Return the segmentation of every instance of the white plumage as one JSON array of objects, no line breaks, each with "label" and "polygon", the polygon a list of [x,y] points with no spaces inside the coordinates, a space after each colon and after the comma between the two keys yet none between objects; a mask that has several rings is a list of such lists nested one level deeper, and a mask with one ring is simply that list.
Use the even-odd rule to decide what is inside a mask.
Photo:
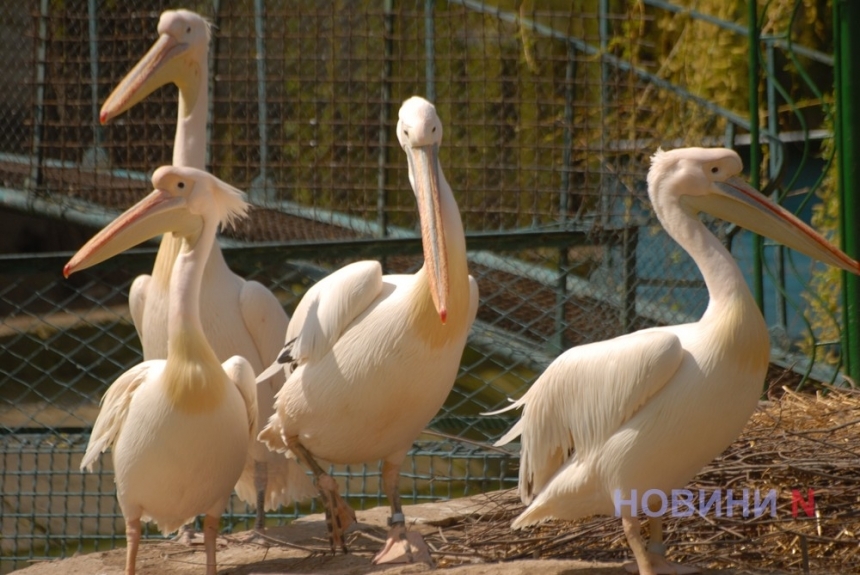
[{"label": "white plumage", "polygon": [[317,457],[333,463],[349,464],[383,460],[383,484],[392,507],[393,526],[387,545],[375,560],[387,561],[395,555],[421,552],[416,546],[400,545],[407,538],[397,490],[399,467],[415,439],[441,407],[453,385],[468,333],[477,311],[478,287],[468,273],[464,233],[455,199],[438,163],[438,150],[443,130],[433,105],[416,96],[406,101],[400,110],[397,134],[409,160],[409,172],[419,209],[426,263],[415,275],[384,275],[378,262],[359,262],[343,267],[312,287],[301,301],[287,330],[285,347],[279,362],[285,364],[288,378],[276,399],[276,412],[259,436],[274,450],[291,450],[315,470],[328,514],[333,546],[343,546],[342,531],[354,516],[337,493],[337,487],[312,460]]},{"label": "white plumage", "polygon": [[[118,85],[102,107],[100,118],[103,124],[134,106],[159,87],[172,82],[179,88],[179,105],[173,157],[173,165],[205,169],[206,123],[208,112],[208,57],[210,26],[201,16],[186,10],[172,10],[162,13],[158,26],[159,39]],[[276,297],[260,283],[241,279],[226,266],[220,247],[215,242],[206,263],[201,294],[201,317],[204,331],[216,355],[223,360],[233,355],[245,357],[257,373],[274,361],[280,349],[279,339],[287,328],[288,318]],[[242,500],[257,506],[256,529],[264,527],[264,511],[313,495],[314,489],[309,479],[295,461],[273,453],[257,442],[253,446],[235,491]],[[162,240],[152,274],[136,277],[130,291],[130,311],[142,344],[145,359],[165,358],[167,352],[166,339],[169,302],[169,278],[181,241],[168,233]],[[274,395],[284,382],[283,373],[277,373],[258,387],[259,419],[265,422],[273,412]],[[112,255],[104,252],[99,262]]]},{"label": "white plumage", "polygon": [[242,193],[204,172],[190,168],[162,167],[153,174],[154,191],[91,239],[67,264],[65,274],[73,273],[92,254],[118,243],[140,242],[156,226],[176,235],[182,243],[170,279],[167,359],[146,360],[119,377],[106,392],[81,467],[90,470],[101,453],[112,448],[118,499],[125,519],[128,544],[126,573],[134,575],[141,521],[154,521],[166,535],[203,513],[208,575],[215,575],[215,542],[219,518],[241,473],[257,428],[256,388],[253,369],[246,359],[235,356],[220,364],[202,330],[199,308],[203,269],[219,223],[228,224],[233,218],[244,216],[248,206],[242,198]]},{"label": "white plumage", "polygon": [[[742,171],[741,159],[732,150],[691,148],[655,153],[648,178],[649,195],[662,226],[691,255],[703,275],[711,299],[702,319],[696,323],[647,329],[610,340],[572,348],[555,360],[522,398],[504,410],[523,407],[522,419],[496,444],[505,444],[522,435],[519,491],[528,507],[512,524],[515,529],[550,518],[575,519],[593,514],[615,514],[617,503],[655,488],[666,494],[683,486],[738,436],[759,399],[769,359],[769,340],[766,325],[733,257],[696,217],[700,210],[727,219],[830,264],[858,274],[860,265],[832,246],[805,224],[734,177]],[[646,549],[639,530],[639,522],[627,506],[620,506],[625,532],[642,574],[696,572],[664,560],[660,519],[651,520],[651,545]]]}]

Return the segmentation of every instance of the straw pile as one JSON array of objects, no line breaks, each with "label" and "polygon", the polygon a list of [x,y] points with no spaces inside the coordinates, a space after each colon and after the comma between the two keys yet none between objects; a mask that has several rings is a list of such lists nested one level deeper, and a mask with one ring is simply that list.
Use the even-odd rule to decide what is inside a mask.
[{"label": "straw pile", "polygon": [[[740,572],[759,573],[763,572],[860,573],[860,391],[819,386],[815,393],[795,393],[786,386],[774,387],[752,417],[741,437],[720,457],[701,472],[687,488],[695,492],[697,512],[702,488],[707,497],[722,488],[723,513],[718,517],[713,508],[702,517],[698,512],[687,518],[666,517],[664,522],[669,559],[715,569],[732,568]],[[523,508],[514,490],[489,493],[485,510],[442,528],[427,541],[439,552],[436,556],[441,567],[469,561],[506,561],[522,558],[574,558],[598,561],[632,561],[618,518],[595,517],[573,522],[554,521],[514,534],[508,525]],[[726,516],[725,504],[727,488],[732,488],[736,495],[744,488],[751,490],[749,516],[745,518],[741,507],[734,507],[732,517]],[[758,517],[754,516],[754,490],[765,496],[770,489],[776,490],[774,518],[770,507]],[[803,506],[808,504],[808,489],[814,490],[814,514],[809,518]],[[798,490],[804,501],[796,503],[797,517],[792,516],[792,490]]]}]

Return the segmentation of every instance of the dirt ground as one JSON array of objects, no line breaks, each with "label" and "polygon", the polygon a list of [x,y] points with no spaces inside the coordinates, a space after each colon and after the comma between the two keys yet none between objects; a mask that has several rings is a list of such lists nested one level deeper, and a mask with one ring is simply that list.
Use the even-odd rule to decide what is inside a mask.
[{"label": "dirt ground", "polygon": [[[737,440],[693,479],[688,488],[700,490],[700,498],[729,486],[778,491],[778,502],[769,517],[752,514],[709,513],[686,517],[667,517],[664,523],[669,559],[704,566],[705,575],[775,575],[785,573],[811,573],[817,575],[860,573],[860,522],[856,511],[860,486],[857,463],[860,452],[860,390],[823,386],[814,393],[794,393],[777,379]],[[468,575],[498,574],[505,575],[623,575],[622,561],[632,560],[618,519],[610,517],[583,518],[575,522],[549,522],[521,532],[512,532],[508,525],[523,509],[515,490],[489,492],[468,498],[404,507],[412,529],[422,533],[431,549],[437,572]],[[224,535],[219,542],[218,561],[220,575],[249,575],[283,573],[337,575],[423,573],[432,569],[428,565],[371,566],[371,557],[383,546],[389,509],[381,507],[357,513],[359,523],[348,530],[349,555],[330,555],[323,515],[312,515],[267,531],[270,546],[248,541],[248,534]],[[205,570],[203,549],[160,540],[143,543],[137,562],[140,575],[199,575]],[[15,573],[25,575],[120,575],[124,570],[125,548],[34,564]],[[815,487],[815,513],[807,517],[794,508],[792,489]]]},{"label": "dirt ground", "polygon": [[[272,546],[241,542],[247,533],[221,537],[217,555],[219,575],[296,574],[358,575],[371,573],[382,575],[421,573],[432,571],[426,564],[373,566],[370,559],[381,547],[386,531],[385,524],[389,512],[387,506],[357,512],[358,524],[350,529],[350,554],[333,556],[329,553],[324,518],[320,514],[304,517],[286,526],[268,529],[267,535],[273,540]],[[627,575],[621,563],[598,563],[574,560],[522,560],[499,563],[468,563],[471,558],[433,555],[437,562],[436,571],[459,575]],[[142,543],[137,563],[139,575],[198,575],[204,572],[205,559],[202,546],[187,547],[174,542],[156,541]],[[122,575],[124,566],[125,548],[104,552],[97,552],[61,560],[40,562],[21,570],[15,571],[15,575]],[[445,502],[408,506],[403,509],[410,521],[416,522],[411,526],[426,535],[440,532],[445,525],[469,516],[486,505],[486,495]],[[704,575],[739,575],[741,571],[723,570],[703,570]]]}]

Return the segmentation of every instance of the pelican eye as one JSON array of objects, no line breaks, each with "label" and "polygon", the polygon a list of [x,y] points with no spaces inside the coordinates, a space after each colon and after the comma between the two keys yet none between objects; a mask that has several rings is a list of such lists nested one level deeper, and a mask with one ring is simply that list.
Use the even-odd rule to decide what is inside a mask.
[{"label": "pelican eye", "polygon": [[186,33],[191,33],[191,27],[189,26],[188,28],[187,26]]},{"label": "pelican eye", "polygon": [[434,133],[436,132],[436,128],[435,125],[432,129],[432,132]]},{"label": "pelican eye", "polygon": [[716,174],[719,172],[719,167],[715,166],[714,165],[711,169],[711,173]]},{"label": "pelican eye", "polygon": [[183,182],[179,182],[177,185],[178,188],[180,189],[184,189],[185,185],[185,183]]}]

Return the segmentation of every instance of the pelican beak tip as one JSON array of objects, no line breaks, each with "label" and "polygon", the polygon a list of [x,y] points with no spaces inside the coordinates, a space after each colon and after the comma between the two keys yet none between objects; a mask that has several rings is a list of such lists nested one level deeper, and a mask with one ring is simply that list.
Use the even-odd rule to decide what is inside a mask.
[{"label": "pelican beak tip", "polygon": [[67,263],[64,267],[62,272],[65,279],[67,279],[71,275],[72,271],[71,267],[69,263]]},{"label": "pelican beak tip", "polygon": [[439,314],[440,318],[442,324],[445,325],[447,321],[447,308],[443,308],[439,310]]},{"label": "pelican beak tip", "polygon": [[99,121],[101,125],[105,125],[108,122],[109,118],[107,112],[103,110],[102,112],[101,110],[99,117]]}]

